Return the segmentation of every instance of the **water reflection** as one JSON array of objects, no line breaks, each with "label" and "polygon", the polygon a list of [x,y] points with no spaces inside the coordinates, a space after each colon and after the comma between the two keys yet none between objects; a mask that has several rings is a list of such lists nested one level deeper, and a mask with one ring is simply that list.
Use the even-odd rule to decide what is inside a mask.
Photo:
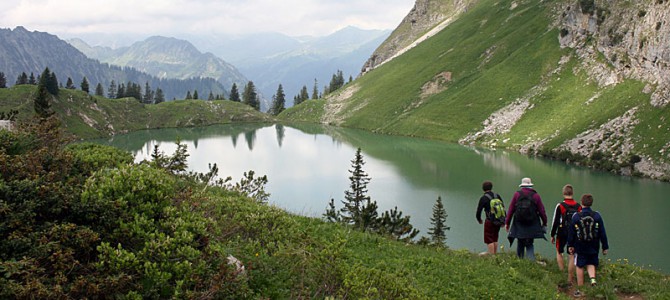
[{"label": "water reflection", "polygon": [[[670,228],[670,220],[663,212],[670,210],[670,201],[665,201],[665,195],[670,194],[670,185],[652,181],[619,177],[565,165],[561,163],[530,158],[515,153],[463,147],[459,145],[427,140],[373,134],[365,131],[304,124],[291,126],[250,124],[234,124],[201,128],[169,129],[145,131],[115,137],[106,142],[134,153],[137,161],[149,157],[156,143],[164,153],[173,153],[175,140],[179,139],[188,146],[190,170],[206,172],[210,163],[219,165],[221,177],[232,176],[234,180],[250,169],[269,178],[268,188],[271,203],[294,213],[316,217],[321,217],[332,197],[339,207],[348,186],[348,170],[356,149],[360,147],[366,160],[365,170],[370,175],[369,194],[382,211],[398,207],[424,235],[428,232],[433,203],[441,196],[448,215],[446,224],[452,228],[447,234],[447,244],[453,248],[465,248],[474,251],[483,251],[482,229],[474,217],[477,201],[481,194],[481,181],[492,180],[495,189],[508,204],[512,195],[517,189],[521,177],[531,176],[549,211],[562,199],[561,188],[571,182],[577,195],[592,193],[595,198],[594,208],[601,212],[606,223],[611,247],[610,258],[626,258],[639,264],[651,264],[656,268],[670,270],[670,262],[665,258],[663,249],[670,247],[670,241],[664,237]],[[546,257],[553,258],[553,248],[549,242],[537,241],[537,252]],[[238,147],[238,141],[242,136],[246,146]]]}]

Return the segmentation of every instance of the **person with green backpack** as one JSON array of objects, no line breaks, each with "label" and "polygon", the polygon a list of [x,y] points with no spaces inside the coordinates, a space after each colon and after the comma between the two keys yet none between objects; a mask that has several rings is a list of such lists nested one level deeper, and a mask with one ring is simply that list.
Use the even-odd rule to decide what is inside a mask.
[{"label": "person with green backpack", "polygon": [[[485,193],[480,198],[476,212],[476,218],[479,224],[484,224],[484,242],[487,246],[487,254],[497,254],[499,233],[501,226],[504,225],[505,217],[505,207],[502,198],[499,194],[492,192],[493,186],[492,181],[484,181],[482,185],[482,189]],[[482,221],[481,216],[481,211],[484,211],[486,216],[485,221]]]}]

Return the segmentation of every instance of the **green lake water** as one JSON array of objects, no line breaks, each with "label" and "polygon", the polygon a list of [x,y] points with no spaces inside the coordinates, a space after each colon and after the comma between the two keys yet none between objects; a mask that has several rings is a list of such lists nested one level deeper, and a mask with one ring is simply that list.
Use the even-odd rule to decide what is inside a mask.
[{"label": "green lake water", "polygon": [[[421,231],[419,235],[427,235],[433,206],[439,195],[442,199],[447,212],[447,245],[453,249],[467,249],[477,253],[486,250],[483,240],[483,226],[477,223],[475,216],[477,202],[482,193],[480,184],[485,180],[491,180],[507,206],[523,177],[531,177],[536,189],[542,198],[550,220],[556,205],[562,198],[561,188],[568,183],[574,186],[577,200],[583,193],[592,193],[595,199],[593,208],[602,214],[610,242],[610,253],[601,259],[619,260],[669,273],[670,261],[665,255],[670,243],[666,234],[670,233],[670,197],[670,184],[650,180],[622,177],[567,165],[563,163],[526,157],[515,152],[472,148],[450,143],[414,138],[380,135],[364,131],[315,125],[286,126],[263,124],[235,124],[195,128],[148,130],[114,137],[100,142],[131,151],[138,161],[149,158],[154,146],[158,144],[163,152],[170,154],[176,149],[175,142],[179,138],[188,148],[190,170],[206,172],[210,163],[217,163],[220,177],[232,176],[234,182],[238,182],[244,172],[253,170],[259,175],[267,175],[269,180],[265,190],[271,193],[270,203],[293,213],[316,217],[322,216],[331,197],[340,209],[345,192],[349,187],[349,169],[356,150],[360,146],[366,163],[363,168],[370,175],[369,194],[378,205],[380,212],[396,207],[411,218],[411,223]],[[554,260],[554,249],[550,242],[539,239],[535,241],[536,253]],[[502,229],[500,243],[509,251],[506,235]]]}]

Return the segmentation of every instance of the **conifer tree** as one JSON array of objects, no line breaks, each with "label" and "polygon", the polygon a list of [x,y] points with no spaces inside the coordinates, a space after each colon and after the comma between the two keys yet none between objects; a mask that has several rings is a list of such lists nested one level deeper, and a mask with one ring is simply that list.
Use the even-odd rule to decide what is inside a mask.
[{"label": "conifer tree", "polygon": [[350,177],[350,189],[345,192],[345,200],[342,202],[344,206],[341,210],[342,218],[343,223],[352,224],[357,229],[362,230],[377,229],[377,206],[376,202],[372,201],[368,195],[367,185],[371,179],[363,169],[364,160],[359,147],[356,152],[355,157],[351,162]]},{"label": "conifer tree", "polygon": [[191,90],[187,91],[187,93],[185,97],[186,100],[188,100],[192,99],[192,96],[190,91]]},{"label": "conifer tree", "polygon": [[45,73],[49,75],[47,75],[46,87],[48,91],[51,95],[57,96],[59,92],[59,86],[56,74],[54,72],[50,72],[47,67],[42,75],[43,78]]},{"label": "conifer tree", "polygon": [[329,205],[326,211],[323,215],[323,216],[327,222],[339,222],[341,221],[341,217],[340,212],[336,210],[333,197],[330,199]]},{"label": "conifer tree", "polygon": [[388,234],[394,237],[398,240],[402,240],[408,242],[412,239],[418,235],[419,231],[412,226],[410,222],[410,216],[402,216],[402,212],[398,210],[397,205],[393,210],[389,210],[383,213],[379,221],[379,232],[383,234]]},{"label": "conifer tree", "polygon": [[88,81],[86,77],[84,76],[80,85],[81,90],[87,93],[87,94],[90,93],[90,86]]},{"label": "conifer tree", "polygon": [[37,93],[36,97],[34,101],[34,110],[37,115],[41,118],[47,118],[51,113],[51,106],[50,102],[51,94],[48,90],[48,85],[51,77],[50,72],[48,68],[46,68],[40,77],[40,80],[37,87]]},{"label": "conifer tree", "polygon": [[114,80],[112,80],[109,87],[108,91],[107,98],[111,99],[115,99],[117,97],[117,93],[118,89],[116,84]]},{"label": "conifer tree", "polygon": [[3,72],[0,72],[0,88],[7,88],[7,83],[5,75]]},{"label": "conifer tree", "polygon": [[17,80],[15,84],[16,85],[28,84],[28,78],[26,73],[24,72],[22,72],[17,78]]},{"label": "conifer tree", "polygon": [[69,76],[68,79],[67,79],[65,88],[68,89],[75,89],[75,87],[71,78]]},{"label": "conifer tree", "polygon": [[101,83],[99,83],[96,85],[95,94],[97,96],[104,96],[104,89]]},{"label": "conifer tree", "polygon": [[285,95],[283,89],[283,87],[280,83],[276,92],[273,96],[273,100],[269,113],[276,116],[277,115],[282,112],[285,108]]},{"label": "conifer tree", "polygon": [[439,195],[433,207],[432,217],[430,218],[432,227],[430,227],[428,232],[431,238],[432,243],[439,246],[443,246],[446,239],[446,231],[451,229],[446,226],[446,222],[447,214],[443,205],[441,197]]},{"label": "conifer tree", "polygon": [[239,92],[236,83],[233,83],[230,93],[230,100],[232,101],[239,102],[241,101]]},{"label": "conifer tree", "polygon": [[315,77],[314,81],[314,85],[313,88],[312,95],[311,99],[315,100],[319,98],[318,83],[317,79]]},{"label": "conifer tree", "polygon": [[157,87],[154,98],[154,103],[156,104],[161,103],[165,101],[165,97],[163,92],[162,89],[158,88]]},{"label": "conifer tree", "polygon": [[117,89],[116,94],[116,98],[118,99],[126,97],[126,90],[125,85],[124,83],[120,83]]},{"label": "conifer tree", "polygon": [[193,97],[193,99],[198,100],[199,98],[198,91],[196,90],[194,90]]},{"label": "conifer tree", "polygon": [[260,101],[259,101],[255,86],[253,82],[254,81],[249,81],[245,87],[242,97],[242,102],[252,107],[258,111],[260,111]]},{"label": "conifer tree", "polygon": [[210,101],[215,100],[215,97],[212,91],[210,91],[208,96],[208,100]]},{"label": "conifer tree", "polygon": [[37,83],[36,77],[35,77],[33,72],[31,72],[29,79],[28,77],[28,81],[27,83],[31,85],[36,85]]},{"label": "conifer tree", "polygon": [[146,82],[145,83],[145,92],[143,98],[144,102],[147,103],[153,103],[155,95],[150,86],[148,81]]}]

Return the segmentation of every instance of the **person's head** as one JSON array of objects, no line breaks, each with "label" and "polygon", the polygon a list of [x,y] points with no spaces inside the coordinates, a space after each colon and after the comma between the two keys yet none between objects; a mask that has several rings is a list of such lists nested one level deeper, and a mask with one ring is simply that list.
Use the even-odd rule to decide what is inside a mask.
[{"label": "person's head", "polygon": [[562,192],[564,197],[567,198],[572,198],[574,194],[573,189],[573,188],[570,184],[566,184],[563,188]]},{"label": "person's head", "polygon": [[581,198],[581,202],[582,206],[587,207],[591,207],[593,203],[593,196],[590,194],[583,194]]},{"label": "person's head", "polygon": [[522,178],[521,183],[519,186],[519,187],[524,188],[532,188],[533,186],[533,182],[532,184],[531,178],[525,177],[527,178]]},{"label": "person's head", "polygon": [[488,191],[492,190],[493,186],[493,185],[491,181],[484,181],[482,185],[482,186],[483,191]]}]

